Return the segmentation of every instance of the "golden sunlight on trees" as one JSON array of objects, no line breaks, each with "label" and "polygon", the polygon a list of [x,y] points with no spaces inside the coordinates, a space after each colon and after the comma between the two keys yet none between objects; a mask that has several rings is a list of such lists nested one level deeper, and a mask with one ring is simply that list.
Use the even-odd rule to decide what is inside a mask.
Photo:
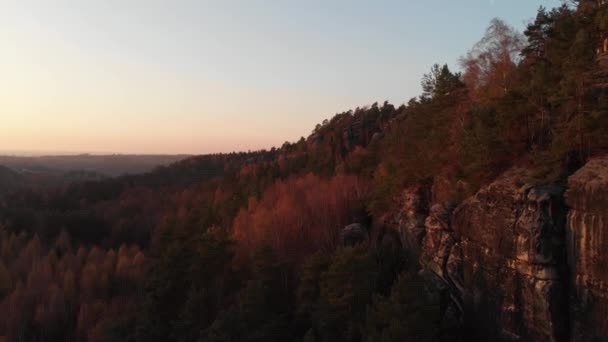
[{"label": "golden sunlight on trees", "polygon": [[463,78],[469,89],[472,99],[481,102],[485,100],[503,96],[507,92],[511,85],[512,81],[512,76],[515,70],[520,54],[525,42],[523,35],[496,17],[491,22],[483,38],[464,56],[460,60],[461,65],[465,71]]},{"label": "golden sunlight on trees", "polygon": [[263,244],[270,244],[280,256],[293,258],[299,260],[314,251],[321,250],[334,250],[341,229],[358,215],[360,215],[369,188],[367,182],[355,176],[339,175],[327,180],[312,174],[304,176],[277,182],[264,192],[260,199],[251,198],[247,207],[239,212],[233,226],[233,233],[236,240],[250,251]]},{"label": "golden sunlight on trees", "polygon": [[53,244],[45,247],[36,235],[28,241],[24,238],[4,232],[0,233],[0,311],[8,315],[0,326],[0,341],[4,335],[9,341],[32,340],[52,340],[107,341],[107,331],[106,322],[116,319],[118,312],[126,318],[134,307],[134,291],[144,272],[144,255],[138,247],[122,245],[117,253],[111,249],[107,251],[95,246],[89,248],[81,246],[74,255],[70,236],[65,232],[61,232]]}]

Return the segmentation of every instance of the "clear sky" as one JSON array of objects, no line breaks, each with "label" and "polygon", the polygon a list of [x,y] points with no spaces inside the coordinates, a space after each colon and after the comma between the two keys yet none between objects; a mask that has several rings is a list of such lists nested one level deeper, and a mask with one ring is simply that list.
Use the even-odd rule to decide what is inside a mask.
[{"label": "clear sky", "polygon": [[455,68],[457,59],[481,37],[490,20],[497,16],[521,30],[533,18],[538,6],[553,7],[560,4],[558,0],[402,0],[398,1],[318,0],[271,1],[101,0],[0,0],[0,150],[142,153],[203,153],[268,148],[308,135],[316,124],[338,112],[386,100],[398,105],[419,94],[421,77],[433,63],[446,63]]}]

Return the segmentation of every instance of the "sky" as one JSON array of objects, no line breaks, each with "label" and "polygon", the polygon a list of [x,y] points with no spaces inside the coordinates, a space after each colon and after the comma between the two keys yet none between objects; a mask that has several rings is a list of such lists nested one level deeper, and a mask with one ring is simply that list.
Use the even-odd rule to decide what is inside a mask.
[{"label": "sky", "polygon": [[195,154],[252,150],[277,146],[309,134],[315,125],[339,112],[387,100],[396,106],[419,94],[421,77],[435,63],[447,63],[454,69],[458,69],[457,60],[481,37],[492,18],[499,17],[520,30],[533,18],[539,6],[552,7],[559,5],[559,0],[396,0],[375,1],[343,0],[240,0],[205,1],[185,0],[160,1],[152,0],[0,0],[0,151],[52,153],[65,152],[114,153],[184,153]]}]

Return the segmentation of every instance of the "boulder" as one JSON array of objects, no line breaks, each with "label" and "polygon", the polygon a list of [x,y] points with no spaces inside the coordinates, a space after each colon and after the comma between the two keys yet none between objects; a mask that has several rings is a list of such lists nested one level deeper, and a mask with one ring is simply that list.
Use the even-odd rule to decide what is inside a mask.
[{"label": "boulder", "polygon": [[354,223],[347,226],[341,231],[340,240],[343,246],[353,246],[363,242],[367,241],[369,237],[368,230],[366,226],[360,223]]}]

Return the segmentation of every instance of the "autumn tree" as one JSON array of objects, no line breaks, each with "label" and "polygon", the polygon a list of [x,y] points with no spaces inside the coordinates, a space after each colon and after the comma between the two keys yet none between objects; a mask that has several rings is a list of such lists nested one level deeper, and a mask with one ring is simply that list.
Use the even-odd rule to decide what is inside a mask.
[{"label": "autumn tree", "polygon": [[513,28],[498,18],[494,18],[490,23],[483,38],[464,56],[461,58],[460,63],[464,71],[463,78],[468,87],[471,97],[477,101],[482,102],[498,97],[503,96],[512,86],[513,78],[512,80],[513,73],[519,60],[519,55],[524,45],[524,39],[522,35]]},{"label": "autumn tree", "polygon": [[250,198],[247,208],[242,209],[236,217],[233,226],[233,235],[243,250],[251,252],[266,244],[270,244],[280,257],[299,262],[307,256],[319,250],[331,251],[336,247],[340,230],[359,216],[364,207],[364,202],[368,192],[368,185],[366,181],[355,176],[339,175],[328,180],[309,174],[308,175],[277,182],[266,190],[260,199]]}]

